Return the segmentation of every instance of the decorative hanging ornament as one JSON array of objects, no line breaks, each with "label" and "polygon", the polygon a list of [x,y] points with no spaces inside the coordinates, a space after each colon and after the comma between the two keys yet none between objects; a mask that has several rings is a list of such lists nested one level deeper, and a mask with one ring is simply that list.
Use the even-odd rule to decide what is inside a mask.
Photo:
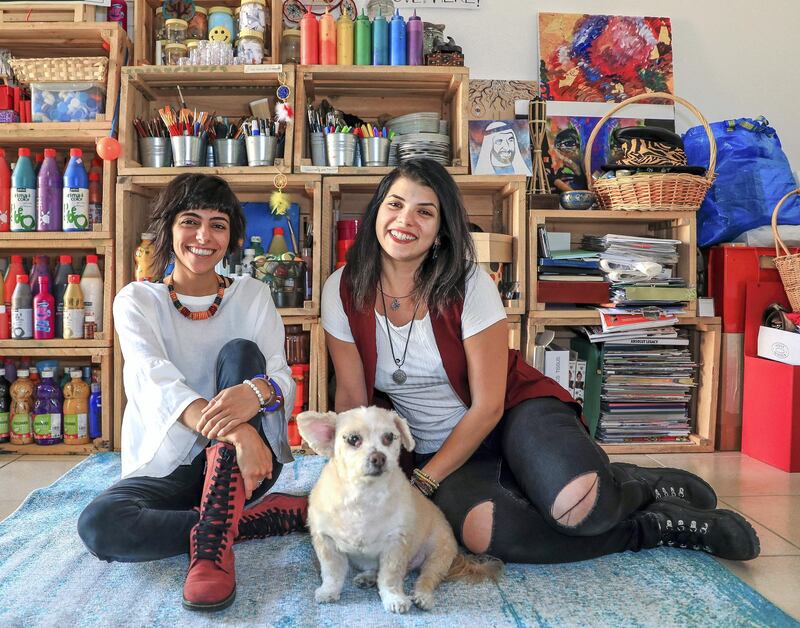
[{"label": "decorative hanging ornament", "polygon": [[276,105],[275,110],[276,117],[278,121],[287,123],[291,122],[294,114],[293,109],[288,101],[291,94],[291,90],[288,84],[288,78],[286,72],[279,72],[278,77],[279,85],[276,91],[276,96],[279,101]]},{"label": "decorative hanging ornament", "polygon": [[105,161],[113,161],[117,159],[121,153],[121,147],[117,139],[111,136],[107,136],[100,139],[96,142],[96,151],[98,156]]},{"label": "decorative hanging ornament", "polygon": [[285,215],[290,207],[290,202],[288,194],[284,193],[283,190],[288,184],[288,179],[285,174],[280,173],[275,176],[273,182],[276,189],[271,193],[269,201],[271,212],[276,215]]}]

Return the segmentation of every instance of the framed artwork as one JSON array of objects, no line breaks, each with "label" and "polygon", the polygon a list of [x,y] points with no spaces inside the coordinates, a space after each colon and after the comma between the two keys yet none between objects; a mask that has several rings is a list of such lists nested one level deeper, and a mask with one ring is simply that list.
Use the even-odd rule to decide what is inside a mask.
[{"label": "framed artwork", "polygon": [[483,120],[492,119],[502,120],[507,119],[513,119],[515,114],[514,107],[515,100],[528,100],[536,96],[538,92],[536,81],[520,81],[469,79],[469,110],[470,118]]},{"label": "framed artwork", "polygon": [[556,101],[601,102],[620,102],[632,96],[649,92],[662,92],[673,93],[673,63],[671,22],[669,17],[635,17],[544,12],[539,14],[539,42],[540,76],[543,98]]},{"label": "framed artwork", "polygon": [[532,170],[530,144],[530,134],[527,120],[469,120],[469,145],[472,174],[518,174],[531,176]]}]

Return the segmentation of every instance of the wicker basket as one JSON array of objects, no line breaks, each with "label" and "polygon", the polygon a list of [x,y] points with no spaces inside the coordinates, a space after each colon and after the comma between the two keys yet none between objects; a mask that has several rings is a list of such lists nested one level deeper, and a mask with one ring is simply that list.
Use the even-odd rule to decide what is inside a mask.
[{"label": "wicker basket", "polygon": [[28,85],[32,83],[94,82],[105,83],[108,63],[108,57],[63,57],[61,58],[48,58],[26,59],[19,58],[11,59],[11,64],[18,82]]},{"label": "wicker basket", "polygon": [[780,238],[777,226],[778,213],[782,205],[793,195],[800,195],[800,187],[788,193],[781,198],[774,209],[771,221],[776,253],[775,262],[785,291],[788,297],[793,312],[800,312],[800,253],[792,254]]},{"label": "wicker basket", "polygon": [[[713,182],[716,160],[716,142],[707,121],[695,107],[682,98],[663,92],[636,95],[618,104],[607,113],[598,123],[593,130],[586,145],[584,159],[584,167],[589,185],[596,195],[601,208],[611,210],[645,211],[658,210],[670,210],[697,211]],[[628,105],[642,100],[658,98],[671,100],[688,108],[700,121],[708,136],[710,149],[709,166],[705,175],[701,176],[684,173],[644,173],[628,176],[604,179],[591,179],[591,162],[592,146],[603,125],[618,111]]]}]

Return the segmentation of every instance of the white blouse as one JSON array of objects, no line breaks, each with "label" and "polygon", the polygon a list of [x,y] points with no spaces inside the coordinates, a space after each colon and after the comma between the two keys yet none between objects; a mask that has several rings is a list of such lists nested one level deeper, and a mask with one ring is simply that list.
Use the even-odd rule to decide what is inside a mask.
[{"label": "white blouse", "polygon": [[[164,477],[183,464],[188,464],[208,443],[208,439],[177,421],[187,407],[195,399],[210,400],[215,394],[215,361],[223,346],[232,339],[241,338],[256,342],[266,359],[266,374],[274,379],[284,394],[284,410],[263,416],[262,424],[266,436],[279,461],[284,463],[292,460],[287,437],[287,421],[294,406],[295,386],[285,355],[283,323],[274,305],[268,285],[248,277],[237,277],[226,290],[219,310],[209,319],[193,321],[182,316],[171,303],[166,285],[146,282],[133,282],[124,287],[115,298],[113,306],[114,322],[125,361],[123,376],[127,400],[122,427],[122,477],[143,476]],[[204,310],[211,304],[215,295],[204,297],[179,297],[191,310]]]}]

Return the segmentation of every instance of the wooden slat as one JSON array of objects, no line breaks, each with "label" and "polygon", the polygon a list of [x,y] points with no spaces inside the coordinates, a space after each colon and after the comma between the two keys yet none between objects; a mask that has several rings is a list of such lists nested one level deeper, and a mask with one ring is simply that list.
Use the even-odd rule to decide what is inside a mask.
[{"label": "wooden slat", "polygon": [[95,7],[87,5],[82,2],[11,2],[7,0],[0,5],[0,23],[17,23],[88,22],[95,22]]}]

